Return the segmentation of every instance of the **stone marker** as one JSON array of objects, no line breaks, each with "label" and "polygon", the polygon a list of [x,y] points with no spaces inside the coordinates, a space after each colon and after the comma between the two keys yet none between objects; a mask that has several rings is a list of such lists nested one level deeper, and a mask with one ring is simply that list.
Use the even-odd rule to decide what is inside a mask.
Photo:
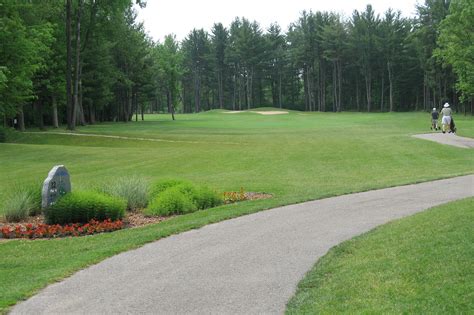
[{"label": "stone marker", "polygon": [[58,198],[70,192],[71,188],[70,177],[68,172],[64,165],[57,165],[52,168],[43,184],[42,191],[42,207],[43,209],[47,208],[56,202]]}]

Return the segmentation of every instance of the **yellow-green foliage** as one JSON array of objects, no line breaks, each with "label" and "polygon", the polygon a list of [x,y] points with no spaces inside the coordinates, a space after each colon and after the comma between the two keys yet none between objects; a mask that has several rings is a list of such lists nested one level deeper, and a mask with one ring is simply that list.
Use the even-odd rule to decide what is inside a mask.
[{"label": "yellow-green foliage", "polygon": [[223,201],[219,194],[204,186],[197,186],[189,182],[176,180],[159,181],[153,185],[152,184],[153,193],[149,194],[156,197],[153,198],[145,212],[149,215],[167,215],[188,213],[217,206],[223,203]]},{"label": "yellow-green foliage", "polygon": [[149,191],[149,195],[148,193],[149,200],[153,200],[161,193],[167,189],[178,185],[189,183],[189,182],[183,180],[171,179],[167,179],[163,180],[160,180],[155,182],[150,186]]},{"label": "yellow-green foliage", "polygon": [[197,210],[196,206],[194,204],[189,196],[181,191],[175,187],[172,187],[167,189],[161,193],[154,199],[150,203],[148,207],[145,211],[146,215],[166,216],[176,214],[181,214],[193,212]]},{"label": "yellow-green foliage", "polygon": [[122,218],[125,212],[126,206],[126,201],[122,199],[101,193],[90,191],[78,191],[66,194],[53,205],[46,209],[45,212],[46,221],[50,224],[86,223],[93,219],[98,220],[107,220],[105,219],[117,220]]}]

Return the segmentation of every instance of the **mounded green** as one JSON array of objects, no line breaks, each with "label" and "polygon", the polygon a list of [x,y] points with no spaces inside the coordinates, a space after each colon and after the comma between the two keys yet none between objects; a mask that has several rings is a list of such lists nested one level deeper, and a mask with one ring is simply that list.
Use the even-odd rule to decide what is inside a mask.
[{"label": "mounded green", "polygon": [[153,200],[161,193],[167,189],[173,187],[183,184],[192,184],[184,180],[176,179],[163,179],[165,180],[160,180],[156,181],[150,186],[149,191],[149,200]]},{"label": "mounded green", "polygon": [[145,212],[148,215],[162,216],[166,216],[176,214],[181,214],[195,212],[197,208],[188,194],[185,193],[176,187],[172,187],[167,189],[161,193],[153,200],[151,202]]},{"label": "mounded green", "polygon": [[105,219],[117,220],[122,218],[125,212],[126,206],[126,201],[115,197],[92,191],[79,191],[69,193],[62,197],[53,205],[45,210],[45,217],[48,224],[86,223],[93,219],[98,220],[107,220]]}]

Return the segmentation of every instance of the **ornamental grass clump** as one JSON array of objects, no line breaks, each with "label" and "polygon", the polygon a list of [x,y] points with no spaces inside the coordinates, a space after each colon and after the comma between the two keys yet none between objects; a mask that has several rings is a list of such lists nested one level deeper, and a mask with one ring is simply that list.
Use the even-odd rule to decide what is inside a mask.
[{"label": "ornamental grass clump", "polygon": [[148,183],[143,178],[135,176],[130,177],[124,177],[112,182],[103,185],[102,187],[98,188],[99,191],[113,196],[119,197],[127,201],[127,210],[133,211],[139,209],[145,208],[148,203]]},{"label": "ornamental grass clump", "polygon": [[101,221],[109,219],[113,221],[121,219],[124,215],[127,204],[125,200],[120,198],[97,192],[91,191],[76,191],[67,194],[60,199],[54,204],[45,210],[45,219],[48,224],[86,223],[92,220],[96,220]]},{"label": "ornamental grass clump", "polygon": [[37,215],[41,213],[41,185],[38,183],[35,184],[19,185],[13,187],[13,188],[6,196],[3,208],[4,208],[5,219],[9,222],[18,222],[24,220],[29,216]]}]

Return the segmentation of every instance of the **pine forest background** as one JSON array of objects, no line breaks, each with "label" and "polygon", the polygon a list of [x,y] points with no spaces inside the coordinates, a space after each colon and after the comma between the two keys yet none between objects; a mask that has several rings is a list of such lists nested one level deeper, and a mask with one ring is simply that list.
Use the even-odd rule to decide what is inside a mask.
[{"label": "pine forest background", "polygon": [[5,126],[16,126],[20,131],[31,125],[42,128],[64,124],[71,130],[78,125],[92,124],[99,121],[129,121],[148,112],[187,113],[213,109],[240,110],[266,106],[307,111],[357,111],[372,112],[430,110],[448,101],[457,112],[473,114],[474,107],[474,4],[473,0],[427,0],[417,7],[416,18],[403,18],[400,12],[389,10],[381,15],[375,14],[371,4],[362,12],[356,11],[346,19],[334,13],[303,11],[284,33],[277,23],[264,30],[258,22],[236,17],[230,25],[215,23],[210,32],[200,29],[191,30],[181,43],[171,34],[161,42],[153,41],[137,18],[136,7],[147,5],[143,0],[48,0],[0,1],[0,115]]}]

